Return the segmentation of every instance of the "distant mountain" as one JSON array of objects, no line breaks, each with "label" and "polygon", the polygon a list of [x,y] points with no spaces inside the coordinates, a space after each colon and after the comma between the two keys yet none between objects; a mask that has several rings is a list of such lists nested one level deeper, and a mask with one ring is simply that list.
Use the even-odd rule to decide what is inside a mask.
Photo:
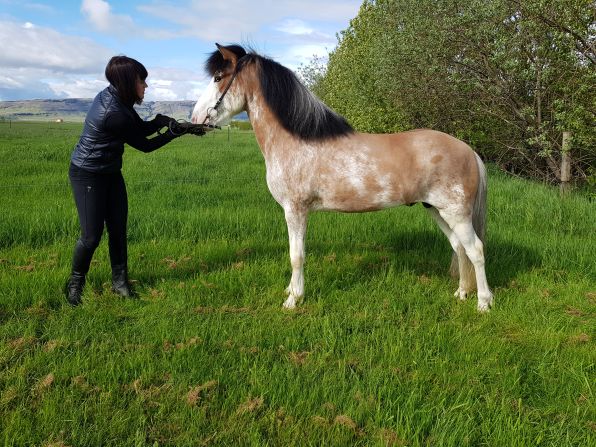
[{"label": "distant mountain", "polygon": [[[70,122],[83,122],[92,102],[92,99],[71,99],[51,100],[42,100],[8,101],[0,101],[0,120],[54,121],[59,119]],[[189,120],[196,101],[148,101],[135,108],[142,119],[149,119],[160,113],[178,119]],[[233,118],[237,120],[249,120],[244,112]]]}]

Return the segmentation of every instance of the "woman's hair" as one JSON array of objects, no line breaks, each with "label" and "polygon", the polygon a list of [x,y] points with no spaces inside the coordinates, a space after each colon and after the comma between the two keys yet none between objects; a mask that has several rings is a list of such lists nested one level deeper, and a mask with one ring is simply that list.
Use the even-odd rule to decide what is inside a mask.
[{"label": "woman's hair", "polygon": [[108,63],[105,70],[105,75],[107,79],[116,89],[121,100],[127,105],[131,106],[136,103],[140,104],[142,99],[137,96],[136,84],[138,79],[144,81],[148,75],[147,69],[137,60],[122,55],[112,57]]}]

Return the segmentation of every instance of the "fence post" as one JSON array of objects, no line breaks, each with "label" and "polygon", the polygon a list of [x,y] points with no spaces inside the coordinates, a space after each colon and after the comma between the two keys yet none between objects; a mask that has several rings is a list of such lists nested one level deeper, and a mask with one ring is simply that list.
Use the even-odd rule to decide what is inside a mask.
[{"label": "fence post", "polygon": [[560,194],[566,194],[570,191],[571,169],[571,154],[570,156],[572,133],[565,130],[562,137],[561,158],[561,173]]}]

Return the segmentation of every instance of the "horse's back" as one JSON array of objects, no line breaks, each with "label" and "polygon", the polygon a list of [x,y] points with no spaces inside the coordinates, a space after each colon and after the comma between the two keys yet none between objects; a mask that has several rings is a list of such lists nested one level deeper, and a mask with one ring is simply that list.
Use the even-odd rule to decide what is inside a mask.
[{"label": "horse's back", "polygon": [[373,134],[357,133],[327,143],[319,153],[316,166],[309,166],[309,172],[313,173],[315,179],[312,206],[319,209],[330,209],[349,212],[368,211],[417,202],[426,202],[441,207],[441,192],[446,191],[470,197],[475,193],[476,167],[470,165],[475,159],[474,152],[463,142],[445,133],[426,129],[410,131],[392,134]]},{"label": "horse's back", "polygon": [[378,176],[391,178],[392,188],[398,187],[402,203],[427,202],[441,206],[444,191],[450,196],[459,195],[464,200],[475,196],[478,180],[478,168],[475,153],[466,143],[446,133],[429,129],[416,129],[408,131],[390,134],[368,134],[362,133],[355,136],[358,145],[364,147],[376,161]]}]

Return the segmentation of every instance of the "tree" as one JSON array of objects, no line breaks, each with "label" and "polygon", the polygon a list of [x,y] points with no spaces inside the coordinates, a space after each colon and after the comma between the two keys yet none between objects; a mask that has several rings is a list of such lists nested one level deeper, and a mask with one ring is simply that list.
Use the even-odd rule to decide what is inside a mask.
[{"label": "tree", "polygon": [[322,81],[326,73],[327,62],[326,58],[314,55],[308,64],[302,64],[297,68],[297,73],[302,82],[316,95],[320,97],[324,96]]},{"label": "tree", "polygon": [[367,0],[362,5],[358,15],[338,37],[338,47],[330,55],[326,74],[318,81],[322,98],[361,130],[387,132],[413,127],[430,127],[452,133],[466,140],[487,158],[494,160],[509,171],[553,181],[561,179],[563,132],[572,132],[571,159],[575,176],[583,176],[596,159],[595,130],[596,73],[594,48],[596,40],[595,3],[591,0],[470,0],[463,2],[452,0]]}]

